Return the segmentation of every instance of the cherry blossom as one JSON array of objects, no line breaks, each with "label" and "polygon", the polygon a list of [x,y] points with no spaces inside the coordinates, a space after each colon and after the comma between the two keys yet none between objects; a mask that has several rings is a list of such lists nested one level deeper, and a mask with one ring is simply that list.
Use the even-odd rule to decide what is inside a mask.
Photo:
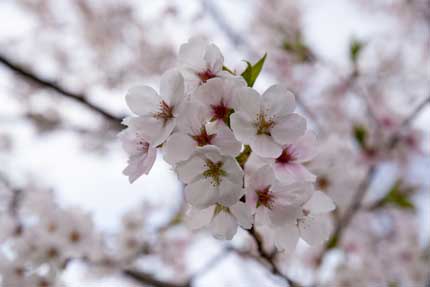
[{"label": "cherry blossom", "polygon": [[128,166],[124,169],[123,173],[129,177],[130,184],[132,183],[137,179],[144,174],[148,174],[153,165],[155,161],[157,152],[155,147],[149,143],[148,138],[142,131],[136,130],[130,127],[121,132],[119,135],[123,148],[129,156],[128,162]]},{"label": "cherry blossom", "polygon": [[205,106],[193,102],[188,105],[184,116],[181,121],[178,122],[178,129],[167,139],[165,146],[165,160],[171,164],[188,159],[198,146],[199,147],[210,145],[217,146],[224,155],[236,156],[241,151],[241,143],[236,140],[231,130],[225,125],[217,125],[209,122],[212,116],[210,110]]},{"label": "cherry blossom", "polygon": [[182,113],[184,106],[184,82],[183,77],[177,70],[169,70],[162,75],[160,83],[160,94],[158,95],[156,91],[150,87],[146,86],[139,86],[131,89],[128,93],[126,97],[127,104],[131,111],[139,116],[126,119],[125,124],[132,128],[143,132],[149,137],[148,140],[153,146],[157,146],[164,142],[171,133],[175,127],[177,119]]},{"label": "cherry blossom", "polygon": [[304,203],[311,197],[314,190],[312,184],[308,183],[295,183],[288,185],[282,184],[276,180],[273,170],[270,166],[266,165],[258,170],[246,180],[246,203],[254,215],[255,213],[255,225],[279,225],[284,223],[286,217],[287,217],[297,210],[293,205],[297,206]]},{"label": "cherry blossom", "polygon": [[330,232],[330,226],[326,215],[335,209],[335,206],[332,200],[326,195],[320,191],[315,191],[310,199],[299,208],[294,208],[295,206],[291,206],[295,212],[290,212],[289,216],[285,218],[286,223],[282,226],[276,228],[275,233],[275,243],[278,248],[289,252],[293,251],[298,241],[299,237],[306,241],[309,245],[317,245],[321,244],[328,239]]},{"label": "cherry blossom", "polygon": [[284,88],[278,85],[274,85],[267,90],[261,95],[251,88],[241,88],[238,94],[239,104],[237,110],[231,116],[231,126],[237,139],[245,144],[249,144],[254,152],[258,155],[264,157],[271,157],[275,158],[281,156],[283,150],[281,146],[291,143],[304,134],[306,127],[306,120],[301,116],[293,112],[295,108],[295,103],[294,96]]},{"label": "cherry blossom", "polygon": [[180,180],[187,185],[185,188],[185,198],[190,204],[199,208],[206,208],[213,204],[218,203],[228,206],[235,204],[244,193],[242,186],[243,182],[243,172],[234,158],[228,156],[222,155],[218,148],[211,146],[206,146],[199,149],[187,160],[178,164],[176,168],[177,173]]},{"label": "cherry blossom", "polygon": [[192,92],[202,84],[206,83],[209,80],[216,77],[228,78],[233,76],[229,73],[223,70],[224,58],[221,52],[217,46],[209,43],[204,37],[194,37],[180,47],[178,58],[178,65],[185,78],[187,91]]}]

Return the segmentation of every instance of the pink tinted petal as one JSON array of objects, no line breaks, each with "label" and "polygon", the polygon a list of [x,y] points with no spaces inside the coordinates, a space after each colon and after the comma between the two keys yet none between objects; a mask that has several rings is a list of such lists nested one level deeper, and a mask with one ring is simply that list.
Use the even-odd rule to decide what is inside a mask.
[{"label": "pink tinted petal", "polygon": [[296,182],[298,183],[286,184],[278,183],[273,185],[272,189],[278,205],[293,205],[300,206],[310,199],[314,192],[313,184],[308,182]]},{"label": "pink tinted petal", "polygon": [[284,145],[285,144],[291,143],[297,140],[301,136],[305,134],[306,128],[306,119],[299,115],[294,113],[288,115],[278,119],[277,118],[274,126],[271,130],[271,134],[277,143]]},{"label": "pink tinted petal", "polygon": [[219,91],[222,90],[224,80],[219,78],[215,78],[208,80],[205,85],[203,85],[198,88],[193,96],[193,99],[207,106],[218,105],[219,105],[222,99],[222,93]]},{"label": "pink tinted petal", "polygon": [[196,71],[200,71],[206,68],[206,64],[204,60],[204,56],[206,52],[206,48],[208,44],[207,40],[203,37],[193,37],[186,43],[181,46],[179,50],[178,60],[180,65],[183,67],[190,68]]},{"label": "pink tinted petal", "polygon": [[245,185],[253,190],[261,190],[273,185],[275,181],[275,176],[272,167],[268,165],[266,165],[251,174],[250,175]]},{"label": "pink tinted petal", "polygon": [[237,104],[238,104],[237,111],[243,113],[252,121],[256,120],[257,115],[260,113],[261,108],[260,104],[261,100],[261,96],[254,89],[247,87],[242,87],[237,90],[237,92],[236,96],[238,101]]},{"label": "pink tinted petal", "polygon": [[309,172],[304,166],[300,164],[294,163],[283,164],[275,163],[274,167],[274,171],[277,178],[280,181],[287,184],[289,183],[293,183],[299,181],[304,181],[313,182],[316,180],[316,176]]},{"label": "pink tinted petal", "polygon": [[275,205],[272,209],[270,215],[269,213],[271,225],[272,224],[276,226],[280,226],[283,225],[287,223],[294,224],[299,216],[301,216],[302,208],[299,206],[291,205],[287,206]]},{"label": "pink tinted petal", "polygon": [[156,149],[154,148],[150,148],[147,154],[143,154],[139,156],[131,157],[128,162],[128,166],[124,169],[123,174],[128,176],[129,178],[130,183],[132,183],[144,174],[148,174],[154,163],[156,158]]},{"label": "pink tinted petal", "polygon": [[303,136],[298,139],[295,143],[291,145],[291,152],[294,156],[296,158],[295,162],[301,163],[306,162],[312,160],[316,156],[318,151],[317,148],[317,139],[315,133],[311,131],[307,131]]},{"label": "pink tinted petal", "polygon": [[199,157],[198,156],[194,156],[188,160],[177,165],[176,170],[177,173],[179,178],[182,182],[187,184],[191,182],[197,177],[201,175],[206,169],[206,165],[204,161]]},{"label": "pink tinted petal", "polygon": [[246,198],[245,196],[247,206],[251,211],[253,215],[256,212],[256,208],[258,199],[258,197],[255,191],[250,189],[248,189],[246,193]]}]

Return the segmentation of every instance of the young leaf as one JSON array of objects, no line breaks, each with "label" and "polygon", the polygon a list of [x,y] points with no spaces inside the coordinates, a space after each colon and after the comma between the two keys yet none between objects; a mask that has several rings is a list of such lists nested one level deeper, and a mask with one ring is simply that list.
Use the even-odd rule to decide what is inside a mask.
[{"label": "young leaf", "polygon": [[378,207],[382,207],[390,204],[405,209],[415,209],[414,205],[410,200],[406,192],[403,191],[401,187],[401,182],[399,181],[392,186],[390,190],[385,197],[383,197],[378,205]]},{"label": "young leaf", "polygon": [[243,73],[240,75],[246,80],[247,84],[249,87],[253,87],[254,84],[261,71],[265,61],[267,54],[266,52],[263,57],[256,63],[253,66],[250,62],[246,61],[245,62],[247,63],[247,67]]},{"label": "young leaf", "polygon": [[360,146],[360,147],[364,149],[366,148],[367,136],[368,136],[367,131],[365,127],[361,125],[355,125],[353,128],[353,134],[355,139]]},{"label": "young leaf", "polygon": [[364,46],[364,43],[358,40],[353,40],[350,44],[350,58],[353,63],[356,63]]}]

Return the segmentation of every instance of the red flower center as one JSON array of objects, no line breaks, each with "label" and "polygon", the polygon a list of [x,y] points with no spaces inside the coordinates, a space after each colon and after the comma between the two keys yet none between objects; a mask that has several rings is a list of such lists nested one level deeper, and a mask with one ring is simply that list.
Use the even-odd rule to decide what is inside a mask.
[{"label": "red flower center", "polygon": [[203,126],[201,129],[200,134],[195,135],[191,136],[197,143],[198,146],[204,146],[210,144],[211,144],[212,139],[215,137],[215,134],[208,135],[205,127]]},{"label": "red flower center", "polygon": [[216,74],[215,74],[211,71],[209,69],[203,72],[198,73],[198,75],[200,79],[203,83],[205,83],[210,79],[216,77]]},{"label": "red flower center", "polygon": [[290,152],[288,148],[287,148],[283,150],[281,154],[276,160],[277,163],[286,164],[296,159],[294,155]]},{"label": "red flower center", "polygon": [[211,105],[212,111],[214,115],[214,119],[225,120],[226,120],[230,113],[231,109],[226,106],[225,105],[222,101],[219,105]]}]

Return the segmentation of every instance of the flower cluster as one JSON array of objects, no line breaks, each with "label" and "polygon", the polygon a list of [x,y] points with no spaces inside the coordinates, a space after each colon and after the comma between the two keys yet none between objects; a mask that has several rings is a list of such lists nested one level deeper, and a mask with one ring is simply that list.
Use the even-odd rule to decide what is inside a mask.
[{"label": "flower cluster", "polygon": [[[295,96],[282,85],[274,85],[261,94],[251,87],[261,68],[263,61],[258,69],[249,64],[247,70],[256,69],[250,73],[236,74],[224,66],[224,59],[218,47],[201,38],[194,38],[180,47],[178,66],[162,74],[159,93],[147,85],[131,89],[126,97],[127,106],[136,115],[126,118],[123,123],[128,127],[119,134],[123,146],[129,157],[129,164],[124,171],[131,183],[144,174],[148,174],[155,160],[158,147],[162,150],[165,161],[172,165],[180,180],[185,186],[185,199],[189,206],[185,221],[193,228],[208,227],[215,237],[221,239],[232,239],[240,226],[246,229],[263,225],[273,232],[276,244],[279,249],[293,250],[300,237],[310,244],[317,244],[327,239],[329,231],[325,215],[335,208],[333,201],[321,191],[315,190],[316,177],[305,167],[316,155],[316,135],[306,127],[306,119],[295,112]],[[249,74],[254,75],[254,79],[248,79]]]}]

